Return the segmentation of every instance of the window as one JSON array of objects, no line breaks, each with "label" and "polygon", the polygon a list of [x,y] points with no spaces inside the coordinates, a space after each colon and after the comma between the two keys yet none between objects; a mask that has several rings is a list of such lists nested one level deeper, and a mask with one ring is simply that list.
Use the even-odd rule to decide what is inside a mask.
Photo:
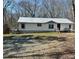
[{"label": "window", "polygon": [[71,25],[69,25],[69,29],[71,29]]},{"label": "window", "polygon": [[54,27],[54,25],[53,24],[49,24],[49,29],[53,29]]},{"label": "window", "polygon": [[38,23],[37,26],[40,27],[43,25],[40,23]]},{"label": "window", "polygon": [[21,28],[24,29],[25,28],[25,24],[21,24]]}]

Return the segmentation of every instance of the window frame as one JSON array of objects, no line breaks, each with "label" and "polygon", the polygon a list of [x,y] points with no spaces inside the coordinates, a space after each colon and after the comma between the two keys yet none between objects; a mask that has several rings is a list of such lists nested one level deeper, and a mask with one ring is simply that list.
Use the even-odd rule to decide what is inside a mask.
[{"label": "window frame", "polygon": [[37,27],[41,27],[43,25],[41,23],[37,23]]},{"label": "window frame", "polygon": [[54,28],[54,24],[49,24],[49,29],[53,29]]}]

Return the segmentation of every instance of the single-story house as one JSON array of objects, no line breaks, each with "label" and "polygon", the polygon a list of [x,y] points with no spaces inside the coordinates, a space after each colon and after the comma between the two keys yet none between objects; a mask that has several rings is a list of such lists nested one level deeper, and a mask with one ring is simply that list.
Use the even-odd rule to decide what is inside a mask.
[{"label": "single-story house", "polygon": [[18,26],[19,24],[18,29],[19,31],[26,32],[34,32],[47,31],[64,31],[68,29],[71,31],[73,31],[73,27],[74,23],[68,19],[62,18],[40,18],[26,17],[20,17],[18,21]]}]

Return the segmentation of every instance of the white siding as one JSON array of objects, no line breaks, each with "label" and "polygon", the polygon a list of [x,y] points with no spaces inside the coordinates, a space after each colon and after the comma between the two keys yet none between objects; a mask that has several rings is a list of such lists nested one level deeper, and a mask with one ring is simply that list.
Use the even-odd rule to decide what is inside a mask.
[{"label": "white siding", "polygon": [[62,31],[66,28],[69,28],[69,25],[71,25],[71,29],[69,30],[73,31],[73,24],[69,24],[65,23],[67,24],[60,24],[60,31]]},{"label": "white siding", "polygon": [[[49,24],[52,24],[50,23],[42,23],[42,26],[40,27],[37,26],[37,23],[25,23],[25,29],[22,29],[21,27],[21,23],[19,23],[19,30],[24,31],[58,31],[57,26],[57,24],[55,23],[51,23],[55,26],[54,27],[53,29],[49,29]],[[60,31],[64,31],[65,28],[69,28],[69,24],[65,23],[67,24],[60,24]],[[73,24],[71,24],[71,31],[73,31]]]},{"label": "white siding", "polygon": [[25,25],[25,29],[23,29],[21,28],[21,24],[19,24],[19,30],[28,31],[56,31],[57,28],[57,24],[53,23],[51,23],[55,26],[54,27],[53,29],[49,29],[49,23],[43,23],[41,27],[38,27],[36,23],[26,23]]},{"label": "white siding", "polygon": [[74,31],[73,25],[75,24],[72,24],[71,27],[71,31]]}]

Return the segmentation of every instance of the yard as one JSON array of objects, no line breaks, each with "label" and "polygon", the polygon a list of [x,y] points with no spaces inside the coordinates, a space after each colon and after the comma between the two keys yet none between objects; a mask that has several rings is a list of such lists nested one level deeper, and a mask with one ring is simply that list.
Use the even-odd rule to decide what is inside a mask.
[{"label": "yard", "polygon": [[[13,59],[11,58],[18,59],[27,59],[25,58],[29,59],[33,59],[33,58],[37,59],[41,58],[39,59],[51,59],[51,58],[55,59],[59,58],[57,59],[73,59],[71,58],[75,59],[74,54],[75,54],[74,50],[75,52],[75,45],[74,47],[75,43],[75,40],[74,35],[75,37],[74,33],[67,33],[53,32],[48,32],[44,33],[44,32],[42,33],[34,33],[20,34],[4,34],[4,59]],[[9,37],[11,38],[8,38]],[[9,39],[6,39],[7,38]],[[30,40],[27,40],[28,39]]]},{"label": "yard", "polygon": [[[9,33],[11,34],[5,34],[3,35],[4,37],[9,36],[25,36],[29,35],[40,36],[59,36],[63,33],[57,32],[40,32],[36,33],[27,33],[19,34],[15,34]],[[68,34],[72,34],[74,33],[70,33]]]}]

